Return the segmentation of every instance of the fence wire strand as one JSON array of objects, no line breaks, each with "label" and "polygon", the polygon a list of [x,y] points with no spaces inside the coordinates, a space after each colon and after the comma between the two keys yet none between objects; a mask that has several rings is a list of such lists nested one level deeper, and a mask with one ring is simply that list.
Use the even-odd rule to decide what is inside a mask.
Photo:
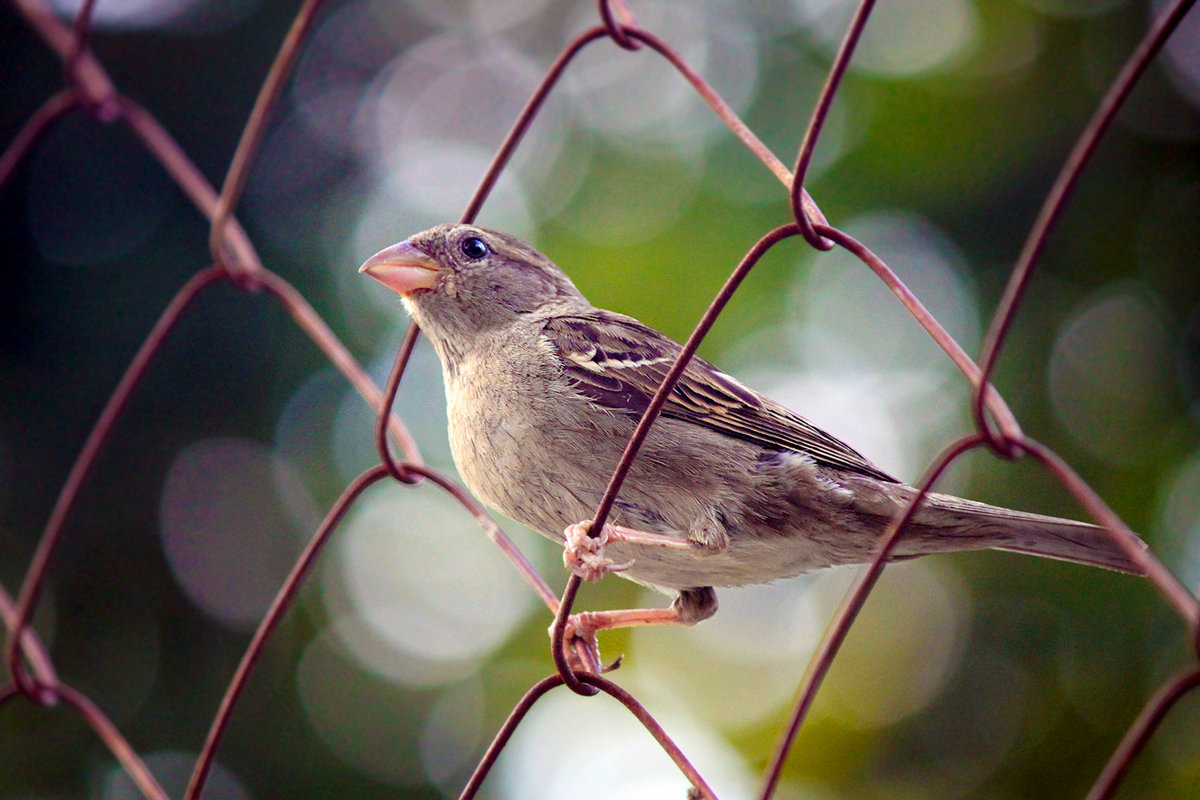
[{"label": "fence wire strand", "polygon": [[[10,0],[13,6],[62,63],[65,87],[44,99],[0,155],[0,189],[5,188],[35,146],[66,114],[79,109],[99,122],[122,120],[209,222],[212,265],[191,275],[169,302],[113,390],[66,477],[29,562],[15,600],[0,586],[0,615],[8,632],[5,655],[8,684],[0,688],[0,713],[23,698],[41,707],[65,706],[97,735],[146,798],[168,797],[150,769],[103,711],[86,695],[58,679],[53,659],[31,626],[43,590],[54,571],[56,552],[71,545],[67,524],[83,486],[92,478],[98,455],[113,437],[121,416],[197,297],[216,282],[230,281],[245,291],[265,290],[378,414],[376,440],[380,462],[349,483],[306,545],[257,628],[225,690],[191,774],[185,798],[201,797],[221,742],[263,650],[346,513],[367,488],[390,476],[398,484],[436,486],[472,516],[554,616],[551,653],[558,672],[536,683],[515,706],[462,791],[462,798],[473,798],[531,707],[560,684],[582,695],[608,694],[640,722],[690,783],[695,796],[715,798],[712,788],[641,702],[600,673],[600,664],[578,672],[571,668],[563,635],[581,582],[571,575],[560,598],[480,505],[459,484],[423,463],[415,440],[392,409],[419,332],[411,325],[384,389],[378,388],[300,291],[265,266],[235,213],[274,111],[324,5],[321,0],[304,0],[265,78],[218,193],[151,112],[121,94],[91,47],[94,1],[86,0],[68,25],[42,0]],[[1158,13],[1069,154],[1032,227],[989,326],[978,362],[973,360],[897,276],[870,248],[829,223],[803,185],[828,115],[875,5],[863,0],[850,21],[789,171],[705,78],[665,40],[643,27],[624,0],[599,0],[596,9],[599,23],[573,38],[550,65],[497,150],[460,219],[474,221],[548,98],[582,49],[604,39],[623,51],[652,50],[678,72],[735,138],[787,187],[792,220],[762,235],[739,262],[700,319],[645,412],[595,511],[591,530],[601,531],[639,448],[684,368],[754,265],[776,244],[797,236],[820,251],[840,247],[870,268],[944,351],[970,384],[976,431],[949,446],[930,466],[909,508],[890,523],[873,562],[864,567],[835,614],[800,683],[796,701],[763,774],[758,797],[773,797],[807,714],[842,644],[868,599],[905,524],[944,470],[969,450],[988,446],[1005,458],[1031,457],[1046,469],[1147,573],[1162,599],[1182,621],[1195,646],[1200,610],[1196,596],[1151,552],[1141,549],[1125,524],[1059,455],[1023,434],[1015,416],[990,381],[1042,250],[1080,175],[1127,97],[1195,0],[1176,0]],[[1164,681],[1131,725],[1088,794],[1088,800],[1111,798],[1131,763],[1178,700],[1200,684],[1200,665],[1192,662]]]}]

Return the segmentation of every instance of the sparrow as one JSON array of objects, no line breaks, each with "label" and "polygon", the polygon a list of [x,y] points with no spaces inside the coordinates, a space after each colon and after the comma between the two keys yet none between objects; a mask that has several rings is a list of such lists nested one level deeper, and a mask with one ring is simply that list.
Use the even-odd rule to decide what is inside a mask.
[{"label": "sparrow", "polygon": [[[443,371],[453,460],[464,482],[484,504],[566,546],[564,560],[573,571],[592,581],[609,571],[675,596],[669,608],[587,612],[572,616],[572,631],[593,641],[597,630],[648,624],[693,624],[717,612],[715,588],[764,583],[834,566],[870,562],[890,519],[913,500],[916,490],[887,474],[845,443],[698,357],[691,358],[633,463],[603,531],[590,537],[589,523],[631,434],[681,349],[680,344],[631,317],[594,307],[555,263],[525,242],[503,233],[467,224],[440,224],[372,255],[359,270],[396,292],[439,356]],[[1085,523],[1001,508],[943,494],[928,493],[891,556],[896,560],[934,553],[996,549],[1043,556],[1137,574],[1141,571],[1102,528]]]}]

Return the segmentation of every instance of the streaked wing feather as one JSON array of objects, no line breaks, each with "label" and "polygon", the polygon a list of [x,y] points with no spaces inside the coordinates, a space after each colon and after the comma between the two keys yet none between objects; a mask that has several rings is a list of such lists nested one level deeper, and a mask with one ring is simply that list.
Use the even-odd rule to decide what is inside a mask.
[{"label": "streaked wing feather", "polygon": [[[568,376],[582,393],[603,407],[641,417],[681,350],[681,345],[629,317],[597,309],[585,315],[555,317],[547,320],[543,333],[558,353]],[[716,432],[770,449],[796,451],[809,455],[818,463],[888,481],[895,481],[850,447],[793,412],[745,386],[698,357],[693,357],[662,409],[664,416],[698,424]]]}]

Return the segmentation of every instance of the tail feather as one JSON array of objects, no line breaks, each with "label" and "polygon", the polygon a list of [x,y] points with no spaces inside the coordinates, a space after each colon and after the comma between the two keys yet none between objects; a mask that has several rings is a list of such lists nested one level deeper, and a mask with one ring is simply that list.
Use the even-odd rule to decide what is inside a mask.
[{"label": "tail feather", "polygon": [[[930,493],[914,519],[918,540],[926,538],[919,532],[923,527],[936,531],[942,551],[996,549],[1052,558],[1139,575],[1145,573],[1126,553],[1107,529],[1087,523],[998,507],[941,494]],[[1135,544],[1143,549],[1147,546],[1140,538],[1133,536]],[[905,550],[902,538],[901,553]]]}]

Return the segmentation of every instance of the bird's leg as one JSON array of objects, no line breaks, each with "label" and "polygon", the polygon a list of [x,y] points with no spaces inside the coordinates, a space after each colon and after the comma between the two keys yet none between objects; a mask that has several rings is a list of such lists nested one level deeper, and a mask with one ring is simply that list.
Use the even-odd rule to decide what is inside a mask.
[{"label": "bird's leg", "polygon": [[564,531],[564,564],[568,570],[589,582],[599,581],[607,572],[619,572],[629,567],[632,562],[617,564],[604,555],[605,546],[610,543],[627,543],[643,546],[660,547],[695,551],[696,545],[689,540],[607,524],[603,527],[600,536],[590,536],[591,522],[585,521],[568,526]]},{"label": "bird's leg", "polygon": [[[600,630],[657,625],[693,625],[714,615],[718,606],[716,595],[712,587],[697,587],[681,591],[669,607],[664,609],[631,609],[576,613],[568,617],[563,641],[572,668],[594,671],[601,663],[596,635]],[[575,651],[575,642],[580,642],[586,657]],[[615,665],[601,671],[615,668]]]}]

